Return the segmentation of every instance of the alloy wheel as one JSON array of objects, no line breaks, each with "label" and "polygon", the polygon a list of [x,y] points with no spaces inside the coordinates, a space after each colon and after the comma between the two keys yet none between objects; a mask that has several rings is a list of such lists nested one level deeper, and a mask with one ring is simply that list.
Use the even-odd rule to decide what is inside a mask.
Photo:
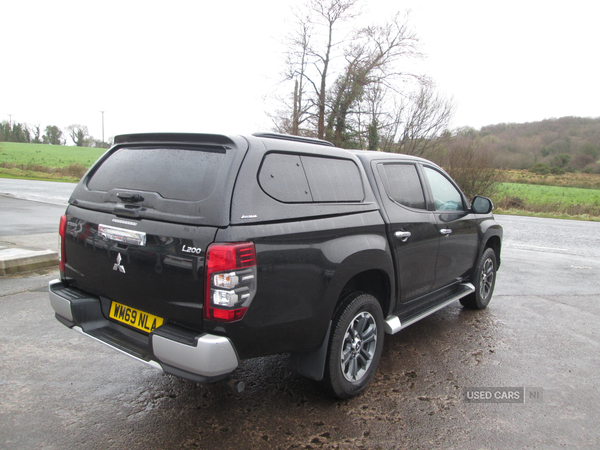
[{"label": "alloy wheel", "polygon": [[353,382],[360,381],[369,368],[373,360],[377,346],[377,326],[374,317],[368,312],[362,311],[352,320],[345,333],[342,348],[340,361],[342,372],[346,380]]}]

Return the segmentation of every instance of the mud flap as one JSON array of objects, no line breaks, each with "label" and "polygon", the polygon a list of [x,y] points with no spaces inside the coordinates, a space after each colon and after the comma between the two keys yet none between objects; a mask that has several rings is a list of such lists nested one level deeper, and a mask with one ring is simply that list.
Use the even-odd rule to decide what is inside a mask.
[{"label": "mud flap", "polygon": [[325,337],[321,346],[316,350],[309,352],[291,354],[290,361],[291,369],[298,374],[316,381],[320,381],[323,379],[330,334],[332,324],[330,321]]}]

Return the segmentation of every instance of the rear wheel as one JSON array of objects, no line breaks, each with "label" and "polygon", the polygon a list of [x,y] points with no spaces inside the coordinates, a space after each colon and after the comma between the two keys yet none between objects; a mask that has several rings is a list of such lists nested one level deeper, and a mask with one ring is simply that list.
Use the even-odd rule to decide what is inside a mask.
[{"label": "rear wheel", "polygon": [[334,315],[327,357],[324,377],[322,384],[329,393],[339,398],[349,398],[364,390],[376,372],[381,355],[384,337],[383,328],[383,315],[380,304],[372,295],[356,292],[348,296],[343,302]]},{"label": "rear wheel", "polygon": [[481,310],[487,307],[491,299],[495,285],[497,265],[495,251],[491,248],[487,248],[482,255],[478,264],[477,271],[473,280],[476,289],[475,292],[467,296],[460,300],[462,305],[468,308]]}]

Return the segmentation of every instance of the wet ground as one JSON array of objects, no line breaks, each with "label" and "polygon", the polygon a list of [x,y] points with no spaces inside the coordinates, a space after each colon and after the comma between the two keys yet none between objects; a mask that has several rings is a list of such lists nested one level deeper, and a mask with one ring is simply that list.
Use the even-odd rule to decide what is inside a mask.
[{"label": "wet ground", "polygon": [[[221,385],[200,385],[160,373],[65,328],[54,319],[46,291],[47,282],[55,273],[0,278],[0,448],[176,449],[217,448],[458,448],[599,448],[599,407],[600,224],[595,223],[499,216],[505,231],[502,265],[490,308],[477,312],[463,310],[458,302],[393,336],[387,336],[379,371],[367,392],[351,400],[334,400],[322,393],[317,385],[290,372],[287,355],[245,361],[234,375],[247,385],[241,396]],[[525,403],[470,403],[464,394],[467,388],[524,388]]]}]

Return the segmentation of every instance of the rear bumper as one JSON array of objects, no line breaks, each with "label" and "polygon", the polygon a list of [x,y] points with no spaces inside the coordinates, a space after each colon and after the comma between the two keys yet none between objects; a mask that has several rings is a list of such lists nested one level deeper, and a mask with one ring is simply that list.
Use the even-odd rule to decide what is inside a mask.
[{"label": "rear bumper", "polygon": [[112,321],[107,320],[102,312],[100,299],[75,288],[65,287],[60,280],[54,280],[49,283],[49,298],[57,319],[66,326],[152,367],[159,368],[168,373],[198,382],[211,382],[220,380],[236,369],[239,364],[237,353],[231,341],[226,337],[203,333],[199,333],[168,323],[158,328],[148,335],[130,329]]}]

